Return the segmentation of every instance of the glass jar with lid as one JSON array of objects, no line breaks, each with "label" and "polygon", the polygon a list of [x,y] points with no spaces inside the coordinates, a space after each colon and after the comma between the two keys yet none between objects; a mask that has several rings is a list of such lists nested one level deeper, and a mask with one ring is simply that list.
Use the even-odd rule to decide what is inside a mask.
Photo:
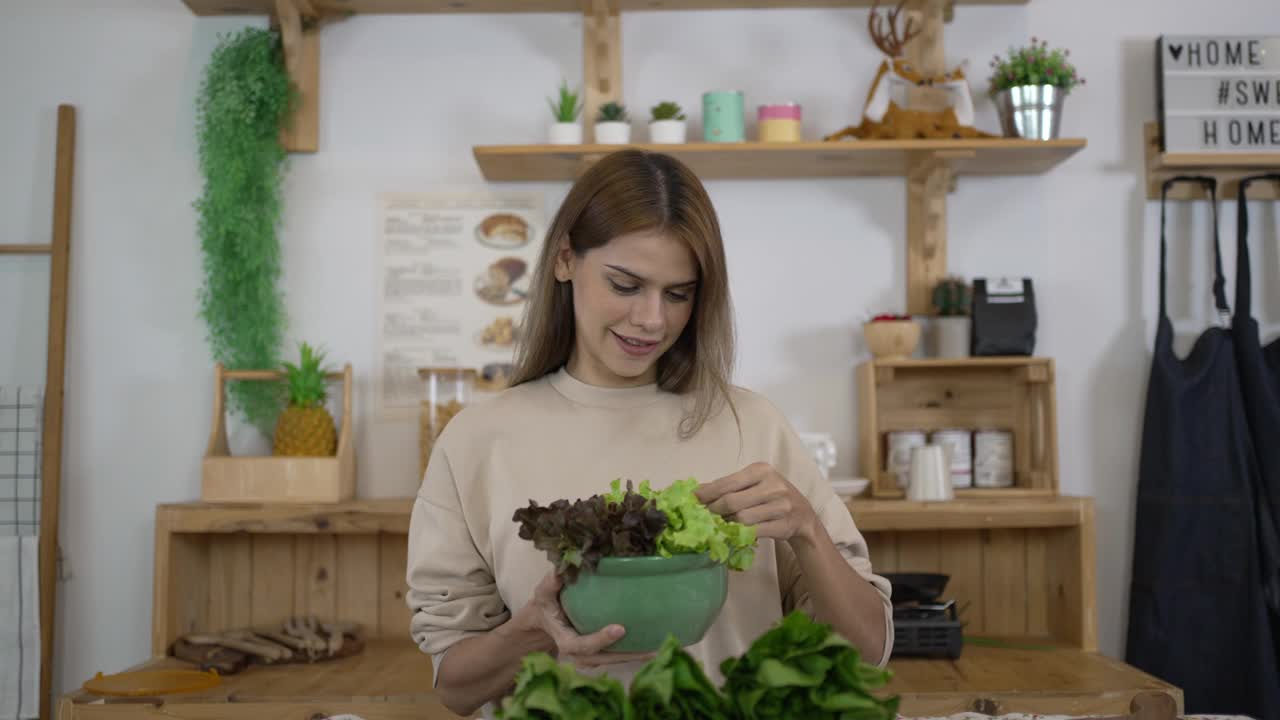
[{"label": "glass jar with lid", "polygon": [[472,402],[477,373],[474,368],[448,367],[422,367],[417,372],[423,383],[423,393],[420,410],[419,425],[419,443],[420,447],[419,480],[423,479],[435,443],[443,429],[455,415]]}]

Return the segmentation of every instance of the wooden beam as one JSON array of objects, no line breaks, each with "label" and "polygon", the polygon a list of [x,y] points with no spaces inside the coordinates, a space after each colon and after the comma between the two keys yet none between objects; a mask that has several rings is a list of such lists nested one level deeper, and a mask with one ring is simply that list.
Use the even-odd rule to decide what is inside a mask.
[{"label": "wooden beam", "polygon": [[910,0],[903,11],[902,22],[907,23],[914,29],[919,28],[919,34],[906,44],[903,51],[906,58],[925,75],[937,75],[946,72],[945,49],[943,39],[943,30],[946,0]]},{"label": "wooden beam", "polygon": [[[907,231],[908,239],[907,262],[907,312],[911,314],[931,314],[930,296],[932,288],[946,273],[946,196],[954,187],[954,172],[947,160],[935,154],[916,162],[908,174]],[[940,75],[946,72],[946,63],[943,30],[948,0],[909,0],[902,19],[904,32],[907,26],[919,32],[904,48],[905,57],[926,76]],[[942,109],[952,102],[945,92],[929,86],[909,90],[909,103],[917,108]]]},{"label": "wooden beam", "polygon": [[297,101],[282,130],[281,138],[285,149],[291,152],[316,152],[318,148],[319,68],[319,40],[320,24],[316,22],[303,23],[303,10],[309,10],[314,16],[314,9],[308,0],[276,0],[274,21],[281,31],[286,67],[292,83],[298,94]]},{"label": "wooden beam", "polygon": [[[394,14],[540,13],[544,12],[561,13],[578,12],[583,0],[314,0],[313,4],[323,13]],[[623,12],[790,8],[870,8],[876,0],[619,0]],[[180,0],[197,16],[211,16],[271,15],[274,0]],[[966,6],[1025,6],[1032,0],[948,0],[948,6],[955,4]],[[882,6],[897,0],[881,0]]]},{"label": "wooden beam", "polygon": [[59,515],[66,344],[66,328],[68,305],[69,263],[76,129],[76,111],[74,106],[63,104],[58,107],[52,230],[52,244],[45,389],[41,460],[42,490],[39,550],[40,627],[41,631],[41,689],[40,712],[42,718],[51,718],[52,678],[58,560],[58,523]]},{"label": "wooden beam", "polygon": [[0,255],[51,255],[53,251],[52,245],[24,244],[0,244]]},{"label": "wooden beam", "polygon": [[921,158],[909,173],[907,181],[907,252],[906,256],[907,312],[913,315],[926,315],[932,312],[931,297],[932,288],[946,275],[947,261],[947,235],[946,197],[952,186],[953,172],[949,160],[931,154]]},{"label": "wooden beam", "polygon": [[622,97],[621,44],[619,0],[584,0],[583,10],[584,46],[583,50],[585,87],[583,117],[585,142],[592,142],[595,119],[600,106],[612,101],[620,102]]}]

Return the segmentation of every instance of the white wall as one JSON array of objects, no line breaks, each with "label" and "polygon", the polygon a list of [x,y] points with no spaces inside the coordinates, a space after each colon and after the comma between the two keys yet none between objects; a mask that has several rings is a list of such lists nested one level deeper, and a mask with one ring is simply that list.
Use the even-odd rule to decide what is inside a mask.
[{"label": "white wall", "polygon": [[[237,28],[240,20],[194,18],[178,0],[10,0],[0,27],[0,242],[44,242],[48,233],[55,106],[73,102],[80,114],[74,217],[62,537],[72,578],[60,587],[57,687],[72,688],[97,671],[118,670],[148,654],[154,505],[197,498],[199,460],[210,421],[210,362],[195,304],[201,266],[191,204],[201,188],[195,162],[193,98],[217,32]],[[1028,7],[960,8],[947,30],[948,60],[969,59],[982,128],[998,128],[984,90],[987,57],[1035,34],[1067,46],[1090,83],[1069,100],[1063,135],[1088,137],[1089,147],[1055,172],[1034,178],[962,179],[950,203],[950,265],[963,275],[1021,273],[1036,278],[1041,316],[1038,353],[1057,358],[1062,490],[1098,498],[1100,638],[1106,653],[1121,654],[1138,441],[1154,309],[1155,207],[1142,194],[1142,123],[1155,117],[1153,45],[1159,32],[1250,32],[1274,17],[1272,0],[1237,0],[1231,3],[1075,0],[1034,0]],[[367,17],[336,24],[323,34],[321,153],[292,158],[283,238],[291,338],[320,341],[358,370],[361,416],[368,416],[375,339],[374,200],[380,191],[411,191],[482,183],[471,154],[472,144],[538,141],[543,131],[546,98],[562,79],[581,80],[581,25],[576,15]],[[738,381],[767,393],[804,429],[827,429],[838,435],[842,472],[852,472],[855,430],[852,368],[862,357],[854,328],[872,308],[901,309],[904,272],[904,188],[901,179],[709,183],[725,229],[741,339]],[[638,110],[671,96],[696,109],[701,91],[716,85],[742,88],[750,107],[771,98],[803,102],[809,135],[832,131],[856,119],[876,62],[862,10],[628,14],[623,24],[625,101]],[[360,427],[361,493],[370,497],[412,493],[413,427],[367,424]],[[1277,251],[1260,252],[1259,301],[1277,307]],[[1175,268],[1203,270],[1204,248],[1180,233],[1174,245]],[[1200,300],[1173,305],[1191,332],[1208,317]],[[567,188],[545,184],[548,216]],[[1275,238],[1276,216],[1269,207],[1257,223]],[[1231,206],[1223,206],[1224,239],[1234,240]],[[1193,287],[1206,298],[1207,280]]]}]

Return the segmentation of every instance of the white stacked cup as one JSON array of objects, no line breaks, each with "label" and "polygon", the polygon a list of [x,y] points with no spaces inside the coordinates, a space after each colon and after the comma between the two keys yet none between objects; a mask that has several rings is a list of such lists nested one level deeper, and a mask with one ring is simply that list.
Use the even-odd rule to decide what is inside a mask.
[{"label": "white stacked cup", "polygon": [[954,498],[954,489],[951,481],[946,452],[944,446],[931,444],[912,448],[909,481],[907,489],[907,499],[915,501],[946,501]]}]

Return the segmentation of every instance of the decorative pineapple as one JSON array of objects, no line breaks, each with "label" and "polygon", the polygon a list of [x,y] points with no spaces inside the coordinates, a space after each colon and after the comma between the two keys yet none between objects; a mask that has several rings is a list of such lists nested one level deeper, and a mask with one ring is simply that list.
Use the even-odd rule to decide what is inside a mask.
[{"label": "decorative pineapple", "polygon": [[301,357],[298,366],[288,362],[283,363],[288,389],[289,406],[279,415],[274,436],[274,454],[280,456],[333,456],[336,451],[336,430],[334,421],[324,405],[327,396],[326,371],[320,367],[324,353],[318,353],[305,343],[300,346]]}]

